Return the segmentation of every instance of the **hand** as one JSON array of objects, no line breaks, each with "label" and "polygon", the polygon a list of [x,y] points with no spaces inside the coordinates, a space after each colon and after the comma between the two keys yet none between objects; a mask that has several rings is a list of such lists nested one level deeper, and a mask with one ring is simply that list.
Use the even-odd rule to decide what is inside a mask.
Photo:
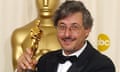
[{"label": "hand", "polygon": [[21,55],[17,61],[17,72],[21,72],[23,70],[28,69],[32,69],[37,63],[37,61],[32,59],[33,53],[32,49],[31,48],[27,48],[25,52]]}]

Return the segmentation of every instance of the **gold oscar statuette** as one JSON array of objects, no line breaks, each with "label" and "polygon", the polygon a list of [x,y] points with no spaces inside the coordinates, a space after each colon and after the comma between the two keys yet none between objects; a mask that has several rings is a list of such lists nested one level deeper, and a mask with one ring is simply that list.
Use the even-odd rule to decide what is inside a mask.
[{"label": "gold oscar statuette", "polygon": [[[31,40],[32,43],[30,48],[32,48],[33,54],[32,59],[36,59],[36,52],[38,48],[40,39],[42,34],[42,30],[40,28],[40,22],[35,23],[37,24],[35,27],[31,29],[30,36],[31,34],[31,38],[32,42]],[[34,67],[31,69],[26,69],[22,71],[24,72],[36,72],[36,68]]]},{"label": "gold oscar statuette", "polygon": [[[26,49],[26,48],[30,48],[30,46],[31,45],[32,45],[31,47],[36,48],[37,48],[37,50],[35,54],[35,56],[37,60],[41,58],[40,57],[47,53],[51,51],[53,51],[57,50],[61,48],[61,44],[60,46],[58,39],[57,41],[57,34],[56,36],[57,31],[55,27],[54,28],[53,16],[56,10],[60,3],[60,0],[35,0],[36,4],[36,6],[38,14],[36,18],[23,26],[20,27],[15,29],[12,34],[11,39],[12,56],[13,69],[16,70],[17,66],[17,61],[19,58],[23,53]],[[39,35],[41,35],[41,29],[42,30],[42,34],[41,38]],[[40,38],[40,39],[39,41],[39,36]],[[30,1],[32,0],[28,0]]]}]

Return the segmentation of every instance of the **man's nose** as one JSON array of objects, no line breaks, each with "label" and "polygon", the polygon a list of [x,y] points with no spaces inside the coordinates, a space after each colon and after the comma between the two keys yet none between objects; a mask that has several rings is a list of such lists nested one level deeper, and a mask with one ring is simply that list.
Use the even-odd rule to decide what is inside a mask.
[{"label": "man's nose", "polygon": [[69,37],[72,33],[70,29],[68,28],[67,28],[64,33],[65,37]]}]

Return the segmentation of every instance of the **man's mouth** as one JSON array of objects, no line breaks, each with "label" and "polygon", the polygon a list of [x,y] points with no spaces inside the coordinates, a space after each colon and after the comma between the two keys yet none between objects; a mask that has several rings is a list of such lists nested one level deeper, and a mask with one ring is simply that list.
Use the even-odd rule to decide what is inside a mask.
[{"label": "man's mouth", "polygon": [[75,38],[65,38],[61,39],[63,40],[65,44],[69,44],[75,40]]}]

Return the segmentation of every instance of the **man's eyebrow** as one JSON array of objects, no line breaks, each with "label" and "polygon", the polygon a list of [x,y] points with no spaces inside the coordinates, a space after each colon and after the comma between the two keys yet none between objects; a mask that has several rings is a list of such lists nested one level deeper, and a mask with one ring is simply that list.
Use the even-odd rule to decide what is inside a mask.
[{"label": "man's eyebrow", "polygon": [[59,24],[66,24],[63,22],[59,22]]},{"label": "man's eyebrow", "polygon": [[74,22],[74,23],[71,24],[73,25],[79,25],[79,24]]}]

